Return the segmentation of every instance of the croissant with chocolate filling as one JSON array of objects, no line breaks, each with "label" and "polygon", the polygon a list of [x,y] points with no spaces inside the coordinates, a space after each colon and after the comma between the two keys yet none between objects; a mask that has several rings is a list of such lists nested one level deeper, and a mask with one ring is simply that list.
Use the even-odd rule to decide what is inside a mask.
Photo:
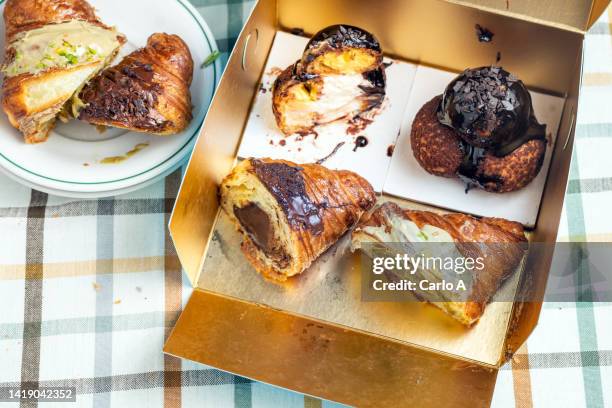
[{"label": "croissant with chocolate filling", "polygon": [[373,35],[359,28],[346,25],[336,25],[324,29],[312,37],[299,61],[285,69],[276,80],[273,87],[273,110],[278,127],[286,135],[311,133],[314,127],[346,118],[352,119],[381,105],[385,96],[386,79],[381,47]]},{"label": "croissant with chocolate filling", "polygon": [[220,188],[221,206],[243,234],[242,251],[256,270],[268,278],[282,281],[303,271],[357,222],[363,213],[373,207],[376,199],[374,191],[366,180],[349,171],[334,171],[317,164],[298,165],[289,161],[265,159],[251,159],[241,162],[223,181]]},{"label": "croissant with chocolate filling", "polygon": [[76,117],[92,124],[122,128],[134,131],[163,135],[175,134],[185,129],[192,120],[190,87],[193,74],[193,61],[189,48],[179,36],[162,33],[157,33],[149,37],[146,47],[138,50],[127,56],[116,66],[108,68],[88,84],[73,102],[73,110]]},{"label": "croissant with chocolate filling", "polygon": [[84,84],[112,61],[126,39],[113,28],[105,26],[97,17],[93,8],[85,0],[8,0],[4,9],[4,18],[6,30],[6,43],[3,70],[5,77],[3,83],[2,106],[12,125],[23,133],[26,143],[40,143],[46,140],[58,116],[72,96],[80,90]]},{"label": "croissant with chocolate filling", "polygon": [[516,271],[525,254],[526,239],[523,228],[519,223],[493,218],[478,219],[464,214],[456,213],[441,215],[429,212],[406,210],[391,202],[385,202],[371,213],[364,216],[352,234],[352,250],[362,249],[369,257],[375,257],[373,243],[388,247],[397,253],[408,252],[416,247],[420,251],[433,252],[435,256],[444,257],[451,254],[456,257],[468,257],[474,260],[481,259],[483,265],[475,266],[457,275],[455,271],[445,276],[443,270],[422,268],[416,270],[414,282],[425,280],[432,283],[438,283],[445,279],[449,281],[460,279],[467,283],[466,291],[438,290],[418,290],[414,293],[418,298],[430,302],[463,324],[469,326],[475,323],[483,314],[486,306],[505,280]]}]

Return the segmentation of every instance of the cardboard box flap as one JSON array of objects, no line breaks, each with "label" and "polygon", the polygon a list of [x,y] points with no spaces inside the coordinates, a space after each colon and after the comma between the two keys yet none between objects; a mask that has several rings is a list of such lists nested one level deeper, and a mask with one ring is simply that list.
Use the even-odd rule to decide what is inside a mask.
[{"label": "cardboard box flap", "polygon": [[375,336],[364,336],[362,332],[258,305],[196,289],[188,302],[164,348],[165,353],[195,361],[249,378],[304,393],[353,406],[368,407],[402,407],[407,406],[473,408],[484,408],[490,405],[495,383],[495,369],[466,361],[462,361],[422,348],[409,348],[401,342],[385,341]]},{"label": "cardboard box flap", "polygon": [[591,12],[590,19],[588,23],[587,29],[590,29],[593,25],[599,18],[610,4],[610,0],[595,0],[593,3],[592,11]]},{"label": "cardboard box flap", "polygon": [[[276,32],[276,4],[274,0],[261,0],[257,4],[241,33],[229,60],[204,123],[179,192],[169,226],[170,232],[180,260],[192,285],[196,286],[208,244],[210,240],[218,211],[217,188],[224,176],[229,173],[234,164],[236,148],[249,112],[253,95],[259,84],[259,79],[267,58],[267,54]],[[231,100],[231,104],[224,103]]]},{"label": "cardboard box flap", "polygon": [[547,183],[540,209],[538,227],[534,232],[531,242],[540,243],[550,243],[534,254],[532,253],[527,262],[527,270],[523,278],[522,287],[530,293],[522,298],[532,300],[528,302],[516,302],[514,314],[506,344],[506,355],[514,354],[525,342],[534,329],[538,321],[555,249],[554,241],[556,243],[563,204],[569,177],[569,168],[573,151],[578,103],[581,86],[582,72],[582,59],[578,58],[574,63],[574,75],[568,91],[561,124],[558,135],[560,142],[555,145],[555,160],[548,173],[548,179],[557,181]]},{"label": "cardboard box flap", "polygon": [[[357,26],[374,33],[388,56],[453,72],[461,72],[467,67],[483,66],[495,63],[497,52],[501,57],[501,63],[505,69],[518,75],[525,84],[535,90],[561,96],[566,94],[574,73],[572,64],[563,64],[559,61],[576,61],[578,49],[584,38],[584,34],[578,30],[560,29],[551,25],[544,25],[506,15],[448,1],[416,0],[387,0],[377,3],[374,11],[371,0],[334,1],[326,0],[309,0],[309,7],[303,7],[303,0],[279,0],[277,10],[278,25],[280,30],[289,31],[295,28],[303,29],[307,36],[316,33],[323,27],[341,22]],[[490,43],[478,42],[475,27],[476,23],[494,32],[496,38]]]},{"label": "cardboard box flap", "polygon": [[446,0],[450,2],[465,5],[500,14],[510,15],[521,19],[525,19],[555,26],[561,28],[582,31],[587,31],[603,12],[610,2],[610,0]]}]

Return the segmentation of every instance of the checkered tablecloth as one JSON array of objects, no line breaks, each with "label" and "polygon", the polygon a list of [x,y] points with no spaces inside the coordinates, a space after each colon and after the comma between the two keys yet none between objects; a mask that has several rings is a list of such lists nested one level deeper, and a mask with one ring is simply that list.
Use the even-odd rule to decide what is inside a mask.
[{"label": "checkered tablecloth", "polygon": [[[125,196],[89,201],[80,201],[55,197],[31,190],[0,176],[0,388],[28,382],[45,386],[74,386],[78,393],[77,403],[62,406],[97,407],[331,407],[337,405],[237,377],[197,364],[162,355],[162,345],[192,290],[184,277],[166,228],[182,174],[178,171],[153,186]],[[497,407],[612,407],[612,304],[545,304],[539,325],[525,347],[500,372],[493,405]],[[612,160],[612,13],[607,12],[587,36],[584,85],[578,121],[576,147],[559,240],[612,241]],[[253,3],[236,0],[192,0],[213,30],[224,62]]]}]

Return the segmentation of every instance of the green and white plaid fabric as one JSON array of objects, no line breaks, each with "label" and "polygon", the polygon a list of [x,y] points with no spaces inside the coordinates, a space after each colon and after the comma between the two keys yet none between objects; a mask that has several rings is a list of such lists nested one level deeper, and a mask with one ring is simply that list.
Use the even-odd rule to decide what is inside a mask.
[{"label": "green and white plaid fabric", "polygon": [[[180,170],[151,187],[128,195],[106,199],[83,201],[60,198],[33,191],[0,176],[0,388],[27,383],[48,386],[76,386],[78,402],[61,406],[92,407],[332,407],[337,405],[238,377],[197,364],[162,355],[161,351],[164,341],[192,290],[182,273],[166,227],[180,180]],[[545,304],[538,327],[525,346],[500,373],[493,407],[612,407],[612,305],[603,303]],[[578,121],[575,155],[559,240],[612,241],[612,167],[609,156],[612,151],[612,14],[608,11],[593,28],[587,38],[584,86]],[[225,60],[253,3],[234,0],[192,0],[212,28]],[[60,404],[44,403],[51,408]]]}]

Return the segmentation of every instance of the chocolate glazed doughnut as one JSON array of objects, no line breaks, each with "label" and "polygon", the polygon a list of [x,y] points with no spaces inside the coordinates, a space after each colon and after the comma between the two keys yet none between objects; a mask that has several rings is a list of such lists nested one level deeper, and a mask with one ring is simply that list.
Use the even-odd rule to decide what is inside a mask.
[{"label": "chocolate glazed doughnut", "polygon": [[529,184],[538,174],[542,166],[547,146],[546,137],[546,126],[538,123],[534,115],[530,94],[522,82],[500,67],[485,67],[467,70],[448,85],[443,95],[437,96],[423,106],[416,116],[411,133],[411,143],[414,155],[421,166],[431,174],[447,177],[458,177],[467,182],[468,187],[475,186],[490,192],[501,193],[519,190]]}]

